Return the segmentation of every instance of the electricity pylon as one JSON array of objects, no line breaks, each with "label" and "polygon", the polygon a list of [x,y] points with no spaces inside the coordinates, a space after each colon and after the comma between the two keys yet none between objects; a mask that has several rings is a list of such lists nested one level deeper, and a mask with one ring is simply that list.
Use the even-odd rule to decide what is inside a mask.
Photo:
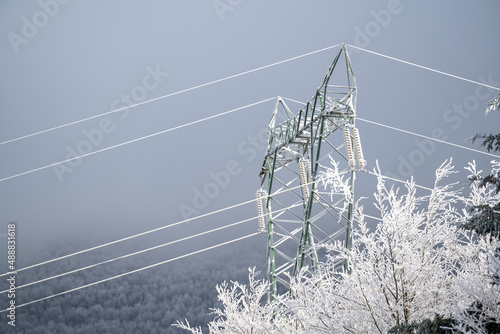
[{"label": "electricity pylon", "polygon": [[[289,289],[289,280],[285,273],[295,276],[306,266],[311,273],[325,257],[325,243],[341,239],[347,248],[351,247],[351,233],[353,218],[354,185],[356,169],[356,152],[359,169],[363,170],[366,164],[364,160],[359,137],[359,133],[355,127],[356,109],[356,84],[347,48],[344,43],[330,67],[322,83],[314,95],[297,114],[293,114],[283,98],[279,97],[268,127],[268,145],[261,172],[261,189],[257,193],[257,203],[260,216],[259,222],[260,230],[268,233],[268,278],[271,284],[268,299],[278,294],[278,284]],[[322,160],[329,156],[338,166],[337,180],[342,179],[331,191],[321,192],[318,185],[321,171],[326,171],[331,162]],[[266,190],[262,190],[266,177],[268,181]],[[343,266],[343,262],[339,261],[335,267]]]}]

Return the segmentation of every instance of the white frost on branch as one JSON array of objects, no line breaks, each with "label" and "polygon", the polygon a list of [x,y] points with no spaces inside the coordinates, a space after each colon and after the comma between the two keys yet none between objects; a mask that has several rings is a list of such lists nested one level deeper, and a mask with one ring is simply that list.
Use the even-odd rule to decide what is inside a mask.
[{"label": "white frost on branch", "polygon": [[339,163],[330,156],[332,168],[326,166],[322,166],[323,170],[319,175],[319,183],[323,185],[325,190],[328,189],[330,190],[330,196],[332,199],[334,195],[342,194],[345,196],[347,203],[353,203],[353,196],[350,187],[349,183],[349,179],[344,180],[344,175],[341,175],[338,168]]},{"label": "white frost on branch", "polygon": [[[387,185],[378,168],[375,172],[378,176],[377,190],[374,195],[375,204],[382,221],[370,230],[361,206],[356,205],[355,216],[356,225],[352,232],[352,248],[347,250],[340,240],[328,245],[333,255],[310,275],[304,268],[297,277],[291,278],[291,293],[279,296],[270,303],[263,302],[269,286],[267,281],[256,279],[256,271],[251,269],[249,288],[235,281],[230,285],[225,283],[217,287],[224,308],[213,310],[216,317],[209,325],[210,333],[385,333],[393,326],[420,322],[437,314],[457,320],[455,331],[463,333],[485,333],[485,325],[489,322],[500,321],[500,284],[493,284],[500,277],[499,241],[476,236],[460,228],[460,224],[467,220],[467,212],[456,207],[499,201],[497,195],[473,182],[469,196],[465,197],[452,184],[444,182],[454,172],[451,160],[444,162],[436,172],[436,179],[430,195],[418,196],[414,180],[407,182],[405,191]],[[338,169],[338,164],[332,161],[332,168],[327,168],[321,180],[333,193],[350,194],[350,189]],[[341,272],[334,270],[334,263],[340,259],[345,260],[348,266]],[[201,333],[201,329],[192,328],[187,321],[176,325],[197,334]],[[475,175],[479,175],[474,162],[466,169]],[[492,167],[500,169],[498,164]]]}]

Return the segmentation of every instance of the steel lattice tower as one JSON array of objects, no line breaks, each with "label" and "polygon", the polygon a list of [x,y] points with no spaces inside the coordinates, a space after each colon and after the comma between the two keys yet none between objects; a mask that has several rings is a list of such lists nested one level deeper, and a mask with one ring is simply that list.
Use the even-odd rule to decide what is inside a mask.
[{"label": "steel lattice tower", "polygon": [[[355,127],[356,109],[356,85],[347,48],[344,44],[329,68],[325,78],[313,97],[297,114],[293,114],[282,98],[278,97],[275,109],[268,127],[268,146],[261,172],[261,189],[257,193],[259,213],[267,213],[259,219],[260,231],[268,233],[268,278],[271,283],[269,296],[278,294],[278,283],[288,289],[289,281],[285,273],[296,275],[306,264],[311,272],[325,256],[324,244],[333,240],[345,240],[345,246],[350,248],[353,211],[354,185],[356,168],[355,151],[358,156],[359,168],[364,170],[365,164],[359,139],[359,133]],[[341,191],[337,193],[321,192],[318,188],[319,172],[325,168],[321,165],[330,166],[330,160],[322,160],[329,156],[337,162],[339,174],[347,181],[349,196]],[[267,176],[267,191],[262,190]],[[343,266],[342,261],[335,266]],[[280,194],[279,191],[290,190]],[[282,122],[278,124],[280,117]]]}]

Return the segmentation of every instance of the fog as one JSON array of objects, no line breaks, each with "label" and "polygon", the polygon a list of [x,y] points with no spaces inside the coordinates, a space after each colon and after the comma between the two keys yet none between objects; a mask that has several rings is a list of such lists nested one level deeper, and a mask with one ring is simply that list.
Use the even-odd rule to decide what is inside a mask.
[{"label": "fog", "polygon": [[[70,1],[43,0],[30,2],[4,1],[0,4],[0,113],[0,143],[166,95],[340,43],[346,43],[493,86],[500,87],[499,2],[491,0],[478,4],[467,1],[314,1],[141,1]],[[261,181],[258,176],[265,152],[264,134],[276,100],[272,100],[223,116],[0,182],[0,272],[7,272],[6,236],[8,223],[17,222],[17,268],[50,259],[55,245],[72,244],[74,252],[253,199]],[[339,48],[334,48],[295,60],[27,138],[0,145],[0,180],[87,153],[93,152],[279,95],[304,102],[314,94]],[[499,91],[350,48],[351,58],[358,89],[357,112],[361,118],[484,151],[466,139],[478,132],[498,132],[499,112],[484,115],[485,106]],[[427,187],[433,183],[434,171],[444,160],[452,157],[459,172],[455,179],[466,187],[465,164],[473,159],[485,170],[492,157],[364,122],[357,121],[369,170],[374,169],[377,159],[384,174],[405,180],[413,176],[416,182]],[[174,240],[256,216],[255,203],[138,238],[123,246],[123,253]],[[157,261],[177,256],[255,232],[258,226],[256,220],[165,249]],[[371,175],[359,175],[356,181],[356,196],[372,196],[376,180]],[[253,262],[264,269],[266,246],[266,235],[258,235],[248,241],[258,249]],[[142,266],[132,258],[117,266],[112,275]],[[228,248],[222,247],[206,253],[215,258],[228,255]],[[295,113],[301,107],[289,103]],[[216,186],[207,194],[208,183]],[[371,198],[363,201],[370,208]]]}]

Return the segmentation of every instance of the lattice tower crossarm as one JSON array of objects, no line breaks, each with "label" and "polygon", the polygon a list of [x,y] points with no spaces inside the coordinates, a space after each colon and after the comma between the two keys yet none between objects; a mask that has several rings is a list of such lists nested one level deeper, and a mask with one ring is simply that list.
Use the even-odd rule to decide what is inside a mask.
[{"label": "lattice tower crossarm", "polygon": [[[343,239],[346,247],[350,248],[353,213],[354,187],[356,165],[355,152],[359,162],[359,168],[364,169],[366,165],[361,148],[359,133],[355,127],[356,109],[356,83],[347,49],[344,44],[331,64],[323,81],[315,94],[297,114],[292,113],[282,97],[278,97],[275,108],[268,127],[268,146],[260,174],[262,188],[267,177],[266,211],[268,242],[268,278],[271,284],[269,298],[278,293],[279,286],[290,287],[285,272],[296,275],[307,266],[311,273],[325,256],[325,244],[334,240]],[[336,169],[333,192],[321,192],[318,186],[319,174],[328,170],[322,163],[324,158],[329,156],[336,162]],[[338,266],[344,265],[339,261]]]}]

